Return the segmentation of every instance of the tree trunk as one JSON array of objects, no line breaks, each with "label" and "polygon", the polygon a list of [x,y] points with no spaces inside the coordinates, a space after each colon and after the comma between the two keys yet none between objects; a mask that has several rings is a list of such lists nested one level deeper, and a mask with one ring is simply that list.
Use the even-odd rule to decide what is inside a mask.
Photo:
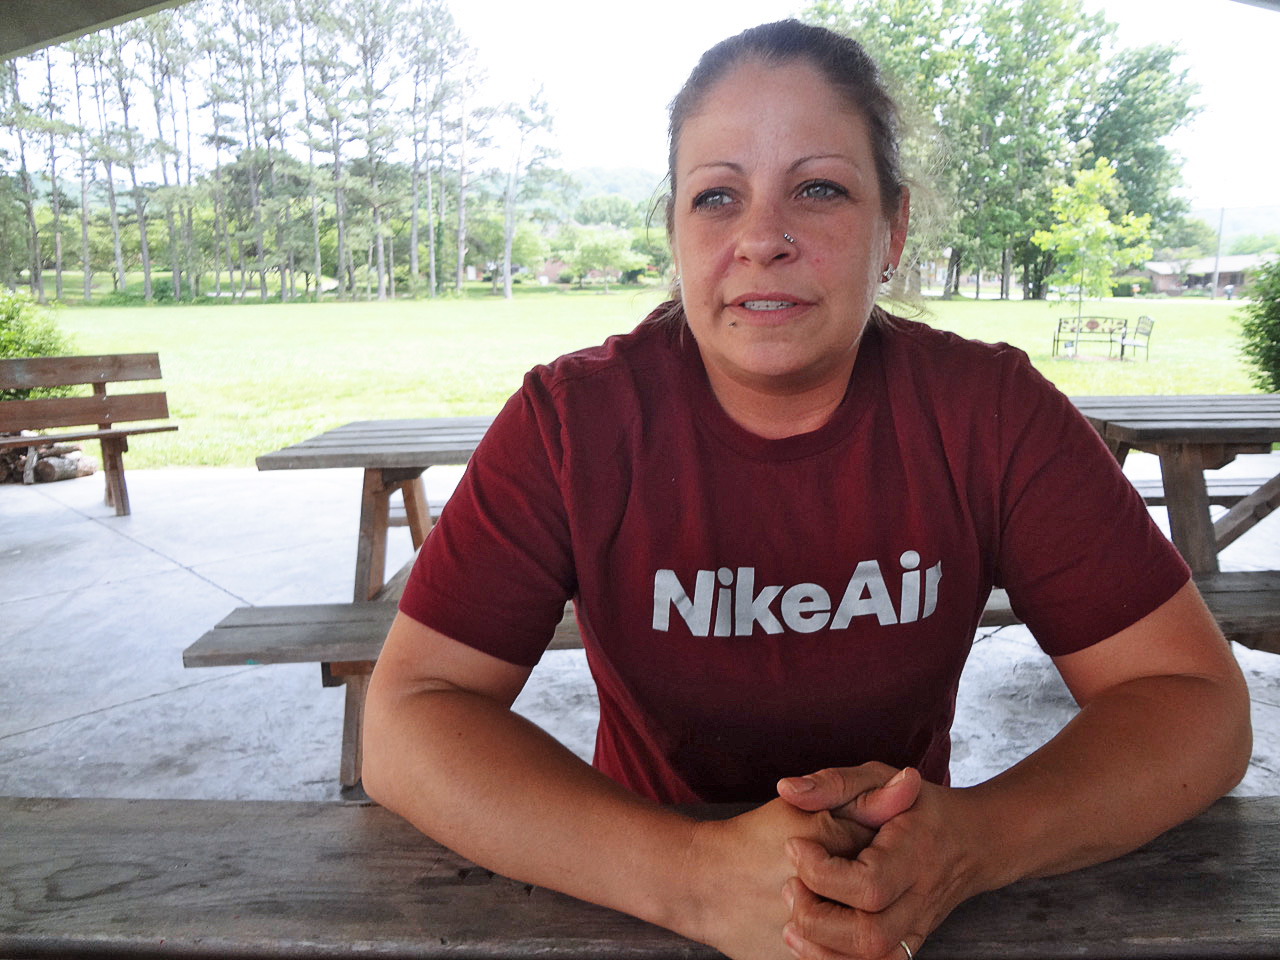
[{"label": "tree trunk", "polygon": [[313,254],[313,264],[315,287],[311,294],[312,301],[316,303],[320,299],[322,270],[319,191],[315,171],[314,149],[311,136],[313,119],[310,104],[310,94],[306,37],[306,19],[300,12],[297,18],[299,34],[299,61],[301,72],[304,112],[307,134],[307,151],[308,187],[310,196]]},{"label": "tree trunk", "polygon": [[[41,303],[46,302],[41,266],[40,240],[38,227],[35,217],[35,200],[34,189],[25,158],[25,139],[21,118],[16,118],[12,127],[18,147],[19,159],[19,177],[22,190],[22,201],[27,223],[28,264],[31,291]],[[16,110],[22,107],[18,98],[18,68],[15,60],[9,60],[13,102]]]},{"label": "tree trunk", "polygon": [[950,299],[959,294],[959,282],[962,254],[959,248],[951,247],[944,284],[943,299]]},{"label": "tree trunk", "polygon": [[466,237],[467,150],[467,97],[464,89],[461,103],[458,178],[456,248],[457,261],[456,270],[455,293],[462,293],[465,273]]},{"label": "tree trunk", "polygon": [[50,51],[46,48],[45,53],[47,80],[47,103],[48,121],[50,188],[51,193],[50,198],[54,239],[55,297],[60,302],[63,298],[63,250],[61,192],[59,188],[57,175],[56,132],[52,62]]},{"label": "tree trunk", "polygon": [[337,119],[333,117],[330,121],[331,146],[333,158],[333,172],[335,207],[336,237],[336,265],[338,285],[337,291],[338,299],[346,299],[348,292],[354,297],[354,291],[351,287],[351,277],[348,272],[345,277],[347,253],[345,197],[341,182],[342,173],[340,128]]},{"label": "tree trunk", "polygon": [[503,281],[503,292],[506,299],[513,299],[513,287],[511,269],[511,263],[513,240],[515,229],[515,212],[514,185],[509,179],[508,188],[504,196],[504,240],[502,265]]},{"label": "tree trunk", "polygon": [[376,180],[375,183],[375,204],[373,208],[373,236],[372,241],[376,257],[377,300],[384,302],[387,298],[385,239],[382,234],[381,210],[376,201]]},{"label": "tree trunk", "polygon": [[150,303],[153,298],[149,244],[144,200],[137,179],[137,156],[135,134],[130,123],[129,112],[130,99],[123,60],[123,49],[117,28],[112,28],[110,32],[113,55],[113,69],[126,139],[128,145],[126,161],[129,170],[132,192],[140,239],[140,257],[144,278],[144,299]]},{"label": "tree trunk", "polygon": [[409,268],[412,295],[416,296],[422,281],[418,248],[419,242],[419,218],[421,169],[420,168],[420,142],[417,129],[417,114],[418,98],[415,91],[415,100],[413,142],[413,154],[411,172],[411,201],[409,251]]},{"label": "tree trunk", "polygon": [[91,255],[89,232],[89,205],[88,196],[90,160],[86,126],[83,115],[83,102],[80,78],[80,53],[73,49],[72,67],[73,83],[75,91],[80,163],[80,195],[82,294],[83,302],[90,303],[92,291],[92,278]]}]

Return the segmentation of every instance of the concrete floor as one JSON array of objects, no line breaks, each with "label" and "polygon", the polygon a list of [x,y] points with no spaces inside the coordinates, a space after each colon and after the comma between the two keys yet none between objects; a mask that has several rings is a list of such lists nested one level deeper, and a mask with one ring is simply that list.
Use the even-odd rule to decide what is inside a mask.
[{"label": "concrete floor", "polygon": [[[37,486],[0,485],[0,795],[336,800],[343,691],[321,687],[319,666],[310,664],[185,670],[180,652],[237,605],[347,601],[351,596],[360,485],[359,471],[256,472],[250,469],[176,468],[128,471],[133,516],[117,517],[103,503],[100,476]],[[981,633],[964,676],[954,734],[953,779],[958,785],[981,781],[1045,741],[1073,713],[1073,704],[1051,667],[1022,627]],[[591,753],[597,705],[581,651],[548,652],[516,706],[584,757]],[[1280,657],[1235,647],[1252,689],[1256,754],[1238,795],[1280,794]],[[1275,515],[1223,553],[1224,569],[1280,569],[1280,515]],[[412,555],[406,529],[392,529],[388,566],[392,571]],[[427,473],[429,497],[445,497],[458,472],[436,467]],[[1134,475],[1155,470],[1154,462],[1136,456],[1129,468]],[[1247,474],[1258,470],[1240,461],[1229,468]]]}]

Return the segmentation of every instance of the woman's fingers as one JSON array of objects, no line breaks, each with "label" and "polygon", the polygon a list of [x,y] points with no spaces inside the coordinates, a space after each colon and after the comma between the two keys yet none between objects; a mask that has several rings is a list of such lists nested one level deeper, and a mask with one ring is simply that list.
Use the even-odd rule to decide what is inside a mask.
[{"label": "woman's fingers", "polygon": [[819,897],[856,909],[875,913],[885,910],[904,895],[913,886],[913,872],[903,859],[887,855],[873,844],[865,848],[854,858],[831,854],[819,844],[802,838],[794,838],[788,842],[787,849],[796,868],[796,875],[807,888]]},{"label": "woman's fingers", "polygon": [[854,820],[867,827],[876,828],[912,806],[919,795],[921,779],[917,771],[911,768],[899,771],[882,763],[868,763],[856,767],[828,768],[803,777],[787,778],[780,781],[777,788],[780,797],[800,809],[810,811],[829,810],[839,816]]},{"label": "woman's fingers", "polygon": [[876,914],[856,910],[818,897],[796,878],[792,878],[783,892],[791,911],[791,918],[783,929],[783,940],[789,950],[801,960],[907,960],[900,941],[906,941],[914,953],[923,942],[925,936],[910,930],[905,909]]},{"label": "woman's fingers", "polygon": [[873,840],[854,857],[842,856],[812,838],[795,837],[788,841],[787,852],[796,870],[785,890],[791,913],[783,938],[791,950],[807,960],[832,960],[835,956],[868,960],[908,960],[899,941],[905,941],[912,953],[958,904],[982,887],[973,869],[983,854],[975,847],[983,833],[968,820],[974,814],[947,788],[928,785],[911,809],[893,818],[877,831]]}]

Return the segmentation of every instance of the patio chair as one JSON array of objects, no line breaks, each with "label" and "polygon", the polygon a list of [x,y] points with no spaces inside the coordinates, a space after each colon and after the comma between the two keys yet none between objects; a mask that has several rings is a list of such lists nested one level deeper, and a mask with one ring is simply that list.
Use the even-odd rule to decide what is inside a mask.
[{"label": "patio chair", "polygon": [[1144,358],[1149,360],[1149,342],[1155,320],[1148,316],[1142,316],[1137,321],[1134,330],[1131,335],[1126,335],[1120,339],[1120,359],[1123,361],[1126,347],[1135,350],[1140,347],[1144,350]]}]

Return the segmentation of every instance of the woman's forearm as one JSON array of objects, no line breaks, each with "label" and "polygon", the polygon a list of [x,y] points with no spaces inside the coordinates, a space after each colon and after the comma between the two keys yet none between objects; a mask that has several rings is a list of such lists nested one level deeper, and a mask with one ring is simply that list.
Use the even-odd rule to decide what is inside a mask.
[{"label": "woman's forearm", "polygon": [[683,869],[697,825],[691,820],[632,795],[591,768],[539,728],[488,697],[463,690],[437,689],[371,695],[366,716],[364,784],[371,797],[408,819],[429,836],[474,861],[510,877],[554,889],[615,908],[692,936],[697,933],[690,911],[692,877]]},{"label": "woman's forearm", "polygon": [[1163,676],[1134,679],[1097,696],[1054,738],[1018,764],[984,784],[960,792],[1000,840],[988,862],[983,887],[996,887],[1023,877],[1063,872],[1115,857],[1140,845],[1205,808],[1238,782],[1248,764],[1251,740],[1247,694],[1242,684],[1229,677]]}]

